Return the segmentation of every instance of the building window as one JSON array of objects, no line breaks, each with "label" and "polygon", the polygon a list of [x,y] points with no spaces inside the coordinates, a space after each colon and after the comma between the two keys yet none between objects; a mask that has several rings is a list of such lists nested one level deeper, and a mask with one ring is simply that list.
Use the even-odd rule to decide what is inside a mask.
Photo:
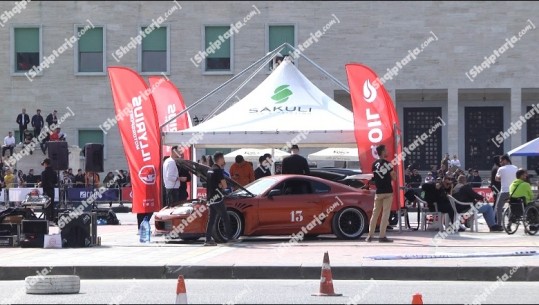
[{"label": "building window", "polygon": [[161,73],[162,72],[169,73],[168,64],[169,53],[168,48],[168,27],[161,26],[160,28],[155,28],[151,31],[148,31],[152,28],[142,27],[141,30],[147,34],[142,40],[141,68],[141,72],[151,72],[149,73],[157,72]]},{"label": "building window", "polygon": [[[417,139],[416,136],[420,136],[424,133],[428,134],[430,129],[435,125],[441,121],[439,119],[442,115],[442,107],[405,107],[403,110],[403,148],[408,147]],[[422,145],[417,146],[412,152],[410,156],[406,155],[405,166],[412,165],[419,170],[430,170],[432,165],[438,166],[442,158],[442,127],[440,127],[427,138]]]},{"label": "building window", "polygon": [[[232,71],[231,66],[231,56],[232,50],[230,26],[205,26],[204,39],[205,43],[204,46],[205,50],[208,54],[205,60],[205,71],[210,72],[217,71],[215,72],[224,71]],[[220,45],[217,49],[218,44],[214,43],[219,40]],[[210,53],[206,51],[211,50]]]},{"label": "building window", "polygon": [[488,170],[492,168],[493,162],[492,158],[497,155],[503,155],[503,145],[498,146],[492,141],[499,133],[503,128],[503,107],[465,107],[465,169],[474,168],[481,170]]},{"label": "building window", "polygon": [[[82,73],[87,72],[104,72],[104,64],[105,60],[104,55],[104,34],[103,27],[97,27],[87,30],[80,38],[78,41],[77,64],[77,71]],[[79,33],[85,28],[83,27],[77,27],[75,32]]]},{"label": "building window", "polygon": [[103,144],[104,146],[104,157],[106,160],[106,147],[107,147],[104,142],[104,134],[102,130],[98,129],[94,130],[93,129],[90,129],[86,130],[78,130],[78,145],[81,149],[81,154],[83,153],[85,145],[89,143]]},{"label": "building window", "polygon": [[[296,46],[295,39],[295,25],[270,25],[268,28],[268,53],[274,50],[284,43],[288,43],[293,46]],[[294,51],[290,47],[286,46],[281,50],[280,54],[284,56],[289,55]],[[270,63],[270,68],[272,68],[272,63]]]},{"label": "building window", "polygon": [[14,72],[26,72],[34,67],[38,67],[40,64],[41,51],[40,46],[40,27],[31,27],[27,28],[14,28],[14,39],[15,61]]}]

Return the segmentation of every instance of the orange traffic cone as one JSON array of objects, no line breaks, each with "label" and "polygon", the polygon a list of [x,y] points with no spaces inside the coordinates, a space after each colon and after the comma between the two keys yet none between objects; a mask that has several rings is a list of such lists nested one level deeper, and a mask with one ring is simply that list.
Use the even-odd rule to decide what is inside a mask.
[{"label": "orange traffic cone", "polygon": [[342,296],[342,294],[336,294],[334,291],[333,283],[332,278],[332,274],[330,265],[328,252],[324,253],[323,263],[321,271],[320,291],[321,292],[312,294],[314,296]]},{"label": "orange traffic cone", "polygon": [[186,289],[183,275],[179,275],[178,279],[176,292],[177,296],[176,295],[176,300],[175,304],[188,304],[187,301]]},{"label": "orange traffic cone", "polygon": [[412,303],[413,304],[423,304],[422,295],[423,294],[417,293],[414,296],[413,294]]}]

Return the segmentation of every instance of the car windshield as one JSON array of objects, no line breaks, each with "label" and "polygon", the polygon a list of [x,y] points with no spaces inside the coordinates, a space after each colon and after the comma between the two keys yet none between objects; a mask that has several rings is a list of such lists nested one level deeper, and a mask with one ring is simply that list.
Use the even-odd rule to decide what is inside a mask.
[{"label": "car windshield", "polygon": [[[255,181],[243,187],[246,189],[251,193],[257,196],[265,192],[270,186],[274,185],[277,181],[277,179],[267,178],[263,178]],[[244,195],[249,194],[242,189],[238,189],[238,190],[232,193],[232,194],[239,195]]]}]

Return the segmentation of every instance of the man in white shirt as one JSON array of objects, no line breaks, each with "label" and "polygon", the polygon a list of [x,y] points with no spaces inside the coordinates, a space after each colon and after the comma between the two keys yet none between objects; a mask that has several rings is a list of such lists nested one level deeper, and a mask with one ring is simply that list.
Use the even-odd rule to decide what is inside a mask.
[{"label": "man in white shirt", "polygon": [[180,155],[178,151],[178,146],[173,146],[171,149],[171,156],[163,162],[163,177],[166,195],[166,206],[170,207],[175,203],[179,201],[180,193],[179,191],[180,183],[186,181],[186,177],[179,177],[178,169],[176,165],[176,160],[180,159]]},{"label": "man in white shirt", "polygon": [[15,145],[16,144],[14,136],[13,137],[11,130],[9,133],[8,131],[8,136],[5,137],[4,140],[2,148],[2,157],[4,157],[5,153],[5,151],[9,149],[10,151],[10,156],[12,156]]},{"label": "man in white shirt", "polygon": [[453,157],[453,159],[449,161],[450,168],[451,167],[453,167],[460,168],[461,164],[459,158],[458,160],[456,153]]},{"label": "man in white shirt", "polygon": [[501,225],[502,219],[503,206],[505,205],[505,201],[510,197],[509,188],[511,184],[516,178],[516,173],[518,169],[515,165],[512,165],[509,155],[505,154],[500,157],[500,162],[501,166],[498,170],[496,176],[496,181],[501,181],[501,189],[499,194],[495,205],[496,217],[496,224]]}]

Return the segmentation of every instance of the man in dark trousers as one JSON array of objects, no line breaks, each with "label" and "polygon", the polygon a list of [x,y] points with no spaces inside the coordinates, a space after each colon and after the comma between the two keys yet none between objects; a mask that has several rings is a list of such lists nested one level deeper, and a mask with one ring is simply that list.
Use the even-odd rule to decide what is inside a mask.
[{"label": "man in dark trousers", "polygon": [[39,109],[37,109],[37,113],[32,117],[31,121],[31,125],[34,129],[34,137],[36,137],[37,138],[41,132],[41,130],[44,126],[44,120],[41,114],[41,110]]},{"label": "man in dark trousers", "polygon": [[373,177],[376,187],[376,192],[374,202],[374,209],[370,220],[368,236],[365,241],[367,242],[371,242],[373,237],[380,213],[382,214],[380,226],[379,242],[393,242],[393,240],[388,239],[386,236],[387,224],[388,226],[390,212],[393,200],[393,192],[392,181],[396,180],[396,174],[392,167],[388,167],[384,165],[389,163],[386,159],[387,154],[385,145],[381,145],[376,148],[379,158],[379,159],[374,162],[372,166]]},{"label": "man in dark trousers", "polygon": [[212,231],[218,220],[218,216],[223,219],[225,226],[225,230],[228,237],[228,242],[235,242],[232,235],[233,234],[230,222],[229,216],[228,216],[224,202],[224,191],[227,187],[227,183],[224,176],[224,168],[225,162],[223,152],[216,152],[213,157],[214,161],[214,165],[208,170],[207,177],[207,197],[209,208],[209,217],[206,230],[206,233],[204,246],[215,246],[217,245],[212,238]]},{"label": "man in dark trousers", "polygon": [[51,161],[48,157],[40,164],[45,167],[45,168],[41,175],[41,186],[43,189],[43,193],[51,199],[49,206],[45,210],[46,217],[49,222],[49,224],[53,224],[54,218],[54,197],[55,193],[54,190],[58,183],[58,179],[57,174],[53,169],[51,165]]},{"label": "man in dark trousers", "polygon": [[57,125],[58,123],[57,114],[57,110],[54,110],[52,114],[51,112],[46,118],[46,121],[49,128],[53,124]]},{"label": "man in dark trousers", "polygon": [[[186,201],[189,196],[187,189],[187,183],[191,181],[191,175],[189,171],[180,166],[177,166],[178,170],[178,176],[180,180],[179,193],[179,201],[184,201],[185,199]],[[178,149],[177,152],[179,155],[179,159],[177,160],[183,160],[184,158],[184,154],[183,149]]]},{"label": "man in dark trousers", "polygon": [[[467,183],[467,179],[464,175],[460,175],[457,179],[458,183],[453,189],[453,193],[452,194],[455,199],[461,202],[470,203],[474,203],[474,208],[476,208],[478,201],[483,201],[484,197],[473,190],[471,184]],[[485,220],[490,229],[490,232],[498,232],[503,231],[503,227],[501,225],[497,225],[495,221],[495,213],[492,207],[488,203],[484,203],[477,208],[478,212],[483,214]],[[469,206],[466,206],[458,204],[456,206],[458,213],[465,213],[473,207]]]},{"label": "man in dark trousers", "polygon": [[291,150],[291,155],[286,157],[282,159],[282,174],[296,174],[309,175],[310,171],[308,163],[306,159],[299,154],[299,149],[298,145],[292,145]]},{"label": "man in dark trousers", "polygon": [[24,137],[24,132],[27,128],[27,126],[30,122],[30,118],[29,117],[27,113],[26,115],[26,110],[27,109],[23,108],[21,113],[17,116],[16,121],[18,123],[19,127],[19,133],[20,141],[22,144]]}]

